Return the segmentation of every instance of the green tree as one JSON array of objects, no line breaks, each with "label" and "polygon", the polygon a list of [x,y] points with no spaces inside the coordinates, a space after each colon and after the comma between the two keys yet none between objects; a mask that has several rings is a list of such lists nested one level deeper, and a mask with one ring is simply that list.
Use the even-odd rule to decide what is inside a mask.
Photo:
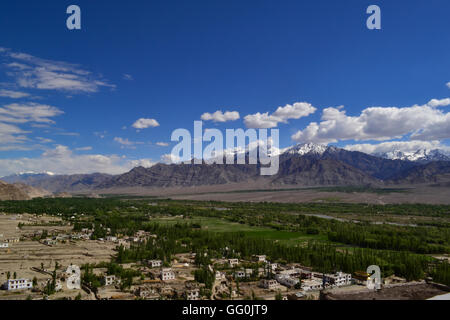
[{"label": "green tree", "polygon": [[280,291],[278,291],[278,292],[275,296],[275,300],[282,300],[283,298],[283,297]]}]

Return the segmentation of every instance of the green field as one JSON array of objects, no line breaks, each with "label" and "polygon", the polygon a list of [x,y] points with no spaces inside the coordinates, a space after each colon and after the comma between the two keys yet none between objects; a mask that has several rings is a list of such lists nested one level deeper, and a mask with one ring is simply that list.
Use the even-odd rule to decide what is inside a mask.
[{"label": "green field", "polygon": [[219,218],[201,217],[195,217],[188,219],[184,219],[177,217],[169,217],[167,218],[153,218],[149,221],[164,224],[169,224],[184,223],[199,224],[204,231],[217,232],[243,232],[247,237],[264,239],[277,240],[286,244],[295,245],[310,240],[320,240],[324,241],[328,238],[324,235],[308,235],[297,232],[285,231],[280,231],[270,228],[254,226],[227,221]]}]

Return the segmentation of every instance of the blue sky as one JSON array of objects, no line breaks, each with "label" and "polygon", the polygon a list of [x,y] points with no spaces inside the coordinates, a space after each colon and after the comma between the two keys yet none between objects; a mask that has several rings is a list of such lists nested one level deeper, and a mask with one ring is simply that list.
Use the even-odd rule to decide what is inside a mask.
[{"label": "blue sky", "polygon": [[[367,152],[383,151],[394,148],[407,151],[420,147],[448,149],[450,134],[449,100],[450,92],[450,3],[445,0],[419,1],[311,1],[217,1],[213,0],[177,1],[127,1],[85,0],[31,1],[18,0],[0,2],[0,99],[0,175],[21,171],[86,172],[100,171],[116,173],[131,169],[135,165],[150,165],[171,151],[170,135],[175,128],[193,129],[193,121],[219,110],[239,113],[239,119],[225,122],[204,121],[204,126],[222,129],[268,126],[280,128],[280,147],[302,142],[329,143]],[[73,3],[79,5],[82,13],[82,30],[71,31],[66,28],[66,8]],[[381,7],[382,30],[366,29],[366,9],[371,3]],[[132,127],[138,119],[154,119],[158,125],[140,129]]]}]

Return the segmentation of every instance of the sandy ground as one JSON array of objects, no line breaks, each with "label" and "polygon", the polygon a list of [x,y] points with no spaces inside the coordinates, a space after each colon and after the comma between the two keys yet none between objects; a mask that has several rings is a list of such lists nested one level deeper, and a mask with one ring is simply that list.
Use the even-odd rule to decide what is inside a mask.
[{"label": "sandy ground", "polygon": [[[176,199],[199,200],[230,201],[246,201],[259,202],[263,201],[272,202],[322,202],[326,201],[335,202],[364,203],[382,204],[395,203],[414,203],[437,204],[450,204],[450,187],[431,187],[427,185],[416,185],[390,186],[387,188],[408,188],[408,193],[398,193],[396,192],[387,194],[365,193],[323,192],[306,188],[299,190],[273,191],[258,184],[253,183],[251,184],[229,184],[225,185],[209,186],[169,188],[139,188],[135,187],[131,188],[112,189],[98,191],[99,194],[126,194],[133,195],[162,197]],[[280,186],[273,189],[299,189],[304,187],[294,186]],[[254,190],[260,190],[255,193]]]},{"label": "sandy ground", "polygon": [[425,300],[440,295],[448,293],[448,292],[431,284],[420,283],[411,283],[396,285],[390,287],[384,288],[377,292],[369,289],[361,289],[356,292],[351,292],[357,289],[347,291],[343,290],[331,292],[327,295],[328,299],[337,300]]}]

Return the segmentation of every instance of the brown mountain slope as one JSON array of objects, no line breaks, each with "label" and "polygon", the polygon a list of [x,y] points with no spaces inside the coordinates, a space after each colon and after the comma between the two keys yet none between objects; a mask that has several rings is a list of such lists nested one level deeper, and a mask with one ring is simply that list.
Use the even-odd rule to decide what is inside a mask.
[{"label": "brown mountain slope", "polygon": [[0,200],[28,200],[37,197],[41,197],[48,196],[52,193],[42,189],[36,188],[23,184],[10,184],[0,181]]}]

